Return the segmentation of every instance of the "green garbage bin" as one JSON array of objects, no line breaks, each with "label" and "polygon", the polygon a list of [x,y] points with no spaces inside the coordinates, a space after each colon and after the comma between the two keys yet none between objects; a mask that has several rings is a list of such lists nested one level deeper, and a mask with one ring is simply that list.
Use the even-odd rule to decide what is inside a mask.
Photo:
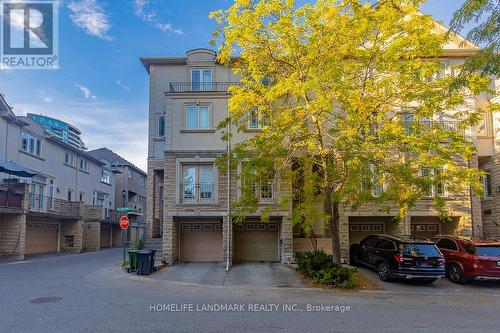
[{"label": "green garbage bin", "polygon": [[137,270],[137,253],[140,251],[136,250],[128,250],[129,260],[129,268],[126,270],[130,273],[131,272],[136,272]]}]

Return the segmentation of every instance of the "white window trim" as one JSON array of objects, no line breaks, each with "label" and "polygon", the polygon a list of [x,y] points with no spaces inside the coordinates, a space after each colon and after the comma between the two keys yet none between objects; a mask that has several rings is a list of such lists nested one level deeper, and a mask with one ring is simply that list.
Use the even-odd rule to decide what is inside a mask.
[{"label": "white window trim", "polygon": [[[43,140],[35,135],[32,134],[26,131],[22,131],[21,136],[21,143],[20,147],[22,152],[30,155],[36,157],[41,158],[43,155]],[[26,137],[27,140],[26,151],[23,147],[23,142]],[[40,152],[41,153],[37,154],[37,145],[38,141],[40,144]],[[33,144],[31,147],[31,139],[33,139]],[[30,148],[32,148],[33,152],[30,151]]]},{"label": "white window trim", "polygon": [[[448,195],[446,187],[444,183],[442,185],[442,193],[439,195],[436,194],[436,184],[433,182],[431,185],[431,193],[425,198],[431,198],[437,196],[443,198],[448,197]],[[430,171],[429,176],[434,176],[435,170],[436,169],[428,167],[429,171]],[[420,169],[420,176],[424,177],[423,172],[424,167],[421,171]]]},{"label": "white window trim", "polygon": [[[204,91],[206,90],[202,88],[204,84],[209,82],[204,82],[203,70],[204,71],[210,71],[210,77],[211,79],[210,84],[214,84],[214,71],[213,67],[195,67],[190,69],[189,74],[190,90],[197,91]],[[200,80],[198,83],[200,84],[200,88],[201,89],[197,90],[192,89],[193,87],[193,83],[195,83],[193,80],[193,72],[194,72],[199,70],[200,74]]]},{"label": "white window trim", "polygon": [[[184,130],[187,131],[212,131],[213,129],[213,117],[212,104],[210,103],[186,103],[184,106]],[[188,125],[188,108],[190,107],[196,107],[197,111],[197,121],[196,128],[189,128]],[[199,127],[200,125],[200,113],[199,111],[200,107],[207,107],[208,109],[208,120],[209,122],[208,127],[204,128]]]}]

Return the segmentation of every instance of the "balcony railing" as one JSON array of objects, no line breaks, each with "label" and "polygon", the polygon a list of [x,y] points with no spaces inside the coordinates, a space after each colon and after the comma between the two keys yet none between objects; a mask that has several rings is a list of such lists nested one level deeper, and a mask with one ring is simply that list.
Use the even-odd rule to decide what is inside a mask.
[{"label": "balcony railing", "polygon": [[103,209],[103,213],[102,218],[103,220],[110,223],[114,223],[114,222],[118,223],[119,219],[125,213],[121,212],[117,212],[116,210],[110,209]]},{"label": "balcony railing", "polygon": [[22,188],[16,187],[4,186],[0,186],[0,208],[4,208],[23,209],[23,201],[25,192]]},{"label": "balcony railing", "polygon": [[213,183],[180,183],[180,197],[181,203],[190,204],[211,204],[216,202],[215,191],[214,192],[215,187]]},{"label": "balcony railing", "polygon": [[464,130],[459,127],[460,122],[456,121],[443,121],[425,120],[421,120],[417,123],[416,121],[405,121],[404,123],[407,135],[412,134],[415,130],[415,126],[419,125],[422,127],[424,132],[430,131],[434,127],[438,127],[446,131],[451,132],[456,132],[460,134],[465,135]]},{"label": "balcony railing", "polygon": [[227,82],[170,82],[170,93],[197,92],[229,92],[229,87],[233,85],[237,85],[239,83]]},{"label": "balcony railing", "polygon": [[29,199],[28,210],[32,212],[43,213],[58,215],[64,216],[77,217],[81,215],[81,208],[82,206],[80,202],[74,202],[51,197],[37,194],[35,193],[29,193]]},{"label": "balcony railing", "polygon": [[265,204],[269,203],[273,203],[276,201],[277,195],[276,187],[274,183],[275,182],[269,181],[271,182],[262,182],[256,183],[252,185],[253,193],[254,191],[255,195],[259,201],[259,203]]}]

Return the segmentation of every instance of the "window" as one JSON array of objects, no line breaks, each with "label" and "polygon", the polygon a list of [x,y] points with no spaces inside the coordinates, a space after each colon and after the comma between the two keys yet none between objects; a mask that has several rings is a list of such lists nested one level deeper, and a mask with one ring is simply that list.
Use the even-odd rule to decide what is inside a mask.
[{"label": "window", "polygon": [[440,64],[440,68],[438,72],[435,76],[435,79],[442,79],[446,77],[447,67],[447,63],[445,62],[441,62]]},{"label": "window", "polygon": [[139,185],[142,187],[146,186],[145,185],[145,177],[143,176],[142,175],[139,179]]},{"label": "window", "polygon": [[66,152],[65,155],[65,159],[64,163],[67,165],[72,166],[74,166],[75,162],[75,157],[72,153]]},{"label": "window", "polygon": [[359,230],[359,225],[350,225],[350,231],[354,232],[358,232]]},{"label": "window", "polygon": [[80,159],[79,169],[82,171],[88,171],[88,164],[86,160],[82,159]]},{"label": "window", "polygon": [[110,172],[106,170],[102,170],[101,177],[101,182],[102,182],[106,184],[110,184],[111,182],[111,177]]},{"label": "window", "polygon": [[378,197],[382,195],[384,191],[384,185],[381,179],[381,176],[379,171],[377,167],[371,164],[370,169],[372,174],[373,192],[374,193],[372,193],[374,197]]},{"label": "window", "polygon": [[426,195],[430,197],[435,196],[445,196],[444,184],[442,180],[442,170],[439,169],[423,168],[421,172],[422,178],[426,178],[425,191]]},{"label": "window", "polygon": [[28,133],[24,132],[22,134],[22,143],[21,147],[23,151],[36,156],[41,156],[42,154],[42,144],[41,140],[35,137]]},{"label": "window", "polygon": [[191,105],[186,107],[186,129],[210,129],[211,125],[209,107],[207,106],[197,106]]},{"label": "window", "polygon": [[[253,177],[247,177],[251,179],[242,179],[242,182],[244,185],[251,186],[253,192],[257,198],[261,203],[272,203],[276,198],[276,184],[274,174],[274,172],[270,171],[267,175],[262,175],[262,178],[256,179]],[[250,170],[255,176],[255,170]],[[243,162],[242,167],[248,164],[244,163]]]},{"label": "window", "polygon": [[207,164],[192,165],[188,164],[182,166],[183,178],[181,186],[181,200],[185,203],[211,203],[215,201],[214,185],[213,180],[213,165]]},{"label": "window", "polygon": [[440,241],[439,239],[438,245],[437,243],[438,248],[446,249],[447,250],[458,251],[458,248],[456,243],[455,242],[455,241],[448,239],[441,239]]},{"label": "window", "polygon": [[191,87],[193,91],[208,91],[212,90],[212,73],[211,69],[196,69],[191,71]]},{"label": "window", "polygon": [[162,115],[158,116],[158,122],[157,135],[160,139],[161,138],[165,137],[165,115]]},{"label": "window", "polygon": [[482,180],[484,189],[484,195],[483,193],[484,198],[491,198],[492,196],[492,185],[491,174],[488,170],[484,176],[482,176]]},{"label": "window", "polygon": [[70,189],[68,189],[67,195],[67,199],[68,201],[72,201],[72,190]]},{"label": "window", "polygon": [[129,167],[127,170],[127,175],[129,179],[132,178],[132,171]]},{"label": "window", "polygon": [[268,120],[256,109],[252,109],[252,110],[248,112],[247,127],[249,129],[260,129],[264,126],[268,124]]}]

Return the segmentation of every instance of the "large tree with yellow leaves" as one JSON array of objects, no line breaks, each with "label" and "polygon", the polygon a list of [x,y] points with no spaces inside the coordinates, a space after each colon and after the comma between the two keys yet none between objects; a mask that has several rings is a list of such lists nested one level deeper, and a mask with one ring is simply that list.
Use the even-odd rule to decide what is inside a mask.
[{"label": "large tree with yellow leaves", "polygon": [[[239,221],[258,208],[259,202],[255,197],[255,183],[268,182],[270,177],[278,180],[291,170],[294,181],[294,222],[306,230],[321,216],[331,237],[335,263],[340,263],[339,222],[339,207],[346,204],[354,209],[367,202],[377,202],[381,209],[397,204],[401,216],[405,216],[418,199],[431,196],[446,219],[445,206],[440,191],[431,189],[445,186],[448,193],[467,193],[469,186],[480,189],[479,170],[470,168],[463,162],[473,158],[474,147],[466,135],[466,130],[477,121],[480,112],[464,106],[466,94],[477,94],[485,89],[488,80],[478,75],[468,73],[463,86],[452,84],[455,77],[443,75],[440,59],[446,35],[435,32],[432,18],[419,12],[420,0],[386,0],[375,6],[357,0],[319,0],[312,4],[298,5],[292,0],[236,0],[230,8],[212,13],[218,24],[215,41],[219,46],[218,59],[241,77],[241,84],[232,88],[229,103],[230,117],[221,127],[241,130],[258,115],[261,130],[245,141],[235,144],[228,157],[232,168],[240,163],[241,195],[233,205],[233,216]],[[283,203],[288,205],[293,198],[281,196]],[[321,212],[316,211],[317,201],[322,203]],[[224,138],[230,139],[232,131],[227,131]],[[460,72],[458,65],[452,72]]]}]

